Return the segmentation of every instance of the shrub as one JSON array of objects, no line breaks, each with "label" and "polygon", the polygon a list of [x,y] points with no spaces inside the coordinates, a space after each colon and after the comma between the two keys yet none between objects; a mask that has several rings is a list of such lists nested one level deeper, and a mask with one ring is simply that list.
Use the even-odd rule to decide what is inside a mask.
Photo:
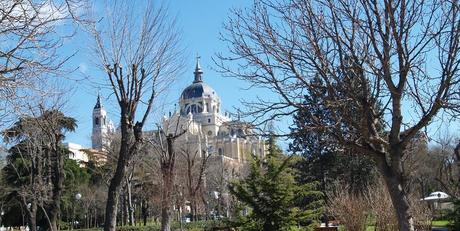
[{"label": "shrub", "polygon": [[366,213],[368,209],[365,197],[358,194],[354,194],[350,192],[348,187],[347,186],[343,187],[338,187],[329,194],[328,211],[347,229],[345,230],[361,231],[365,230],[367,221],[367,213]]},{"label": "shrub", "polygon": [[387,231],[394,231],[398,230],[398,222],[392,203],[390,196],[387,189],[382,179],[375,184],[367,188],[366,196],[366,200],[371,213],[376,230]]},{"label": "shrub", "polygon": [[453,202],[454,206],[454,208],[452,212],[448,214],[448,216],[452,222],[451,223],[449,226],[450,226],[451,230],[460,230],[460,199],[458,199]]}]

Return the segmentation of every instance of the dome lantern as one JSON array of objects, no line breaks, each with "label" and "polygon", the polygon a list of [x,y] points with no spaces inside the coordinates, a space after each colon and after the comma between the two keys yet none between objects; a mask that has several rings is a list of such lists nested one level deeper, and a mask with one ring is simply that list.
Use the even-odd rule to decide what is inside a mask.
[{"label": "dome lantern", "polygon": [[202,82],[202,76],[203,72],[201,68],[200,61],[200,56],[197,56],[196,61],[196,65],[194,73],[194,79],[193,83],[197,83]]}]

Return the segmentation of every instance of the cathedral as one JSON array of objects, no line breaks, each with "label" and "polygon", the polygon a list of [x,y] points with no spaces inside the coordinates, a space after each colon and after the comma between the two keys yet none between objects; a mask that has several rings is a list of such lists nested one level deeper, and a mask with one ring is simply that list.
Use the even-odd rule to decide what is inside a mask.
[{"label": "cathedral", "polygon": [[179,101],[179,110],[169,117],[163,118],[163,126],[166,131],[170,133],[181,131],[187,132],[179,138],[178,144],[184,146],[190,149],[205,150],[206,154],[216,156],[225,162],[236,164],[245,162],[249,159],[250,155],[265,156],[265,141],[259,136],[253,133],[252,125],[239,120],[233,120],[225,114],[222,113],[220,99],[216,91],[203,81],[203,72],[197,57],[193,83],[182,91]]},{"label": "cathedral", "polygon": [[[164,117],[162,121],[163,129],[168,133],[172,133],[182,131],[184,134],[179,137],[176,143],[178,148],[192,152],[198,152],[201,156],[206,155],[210,156],[210,168],[215,168],[227,174],[233,175],[241,171],[241,167],[250,157],[250,155],[265,156],[266,149],[264,140],[259,136],[253,133],[253,126],[238,119],[233,120],[226,114],[222,113],[220,99],[216,91],[203,81],[203,72],[198,57],[193,75],[194,73],[194,78],[192,83],[182,91],[179,100],[179,109],[168,117]],[[91,139],[92,145],[90,149],[84,149],[81,145],[70,143],[65,144],[73,153],[72,158],[86,163],[90,158],[84,153],[103,154],[108,144],[108,136],[115,132],[115,127],[108,117],[106,111],[101,102],[99,93],[92,114],[92,130]],[[154,131],[147,131],[146,134],[152,134]]]}]

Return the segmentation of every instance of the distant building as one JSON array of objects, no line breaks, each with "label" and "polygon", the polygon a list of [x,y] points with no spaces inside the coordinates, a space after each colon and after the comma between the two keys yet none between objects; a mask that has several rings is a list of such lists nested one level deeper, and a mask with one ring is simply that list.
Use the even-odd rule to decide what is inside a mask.
[{"label": "distant building", "polygon": [[64,146],[69,149],[72,153],[69,158],[81,163],[86,163],[89,161],[94,161],[100,164],[106,162],[107,158],[106,152],[106,148],[110,143],[110,135],[115,132],[114,126],[111,120],[108,118],[107,113],[101,102],[100,94],[98,94],[95,105],[93,109],[92,118],[92,132],[91,139],[92,143],[91,148],[83,147],[82,145],[74,143],[64,143]]},{"label": "distant building", "polygon": [[186,130],[186,133],[179,137],[175,144],[179,147],[185,148],[192,152],[198,152],[202,158],[205,155],[212,155],[208,164],[208,173],[206,179],[207,186],[218,191],[227,187],[219,186],[219,184],[225,184],[228,179],[242,174],[242,169],[250,158],[250,155],[265,156],[266,148],[264,140],[253,132],[253,126],[239,119],[233,120],[226,115],[222,113],[220,99],[215,90],[205,83],[202,76],[203,72],[198,58],[197,60],[194,75],[194,79],[191,85],[185,88],[182,93],[179,100],[180,109],[169,116],[163,118],[163,126],[167,134]]},{"label": "distant building", "polygon": [[67,148],[71,153],[69,156],[69,158],[77,161],[78,162],[88,162],[89,159],[87,154],[83,151],[84,147],[78,144],[68,142],[63,144],[65,148]]},{"label": "distant building", "polygon": [[202,141],[206,140],[207,149],[216,155],[225,157],[237,162],[244,162],[249,159],[249,155],[265,156],[265,143],[261,137],[254,134],[253,127],[249,124],[238,119],[234,120],[221,113],[221,104],[220,99],[214,89],[205,83],[202,78],[203,73],[198,58],[194,74],[194,79],[193,83],[184,89],[179,100],[180,109],[168,118],[163,118],[163,124],[167,131],[171,132],[182,129],[187,130],[187,133],[181,137],[183,143],[187,138],[187,142],[190,146],[197,142],[192,141],[193,137],[200,136]]},{"label": "distant building", "polygon": [[107,117],[107,113],[102,104],[101,105],[100,95],[98,94],[96,103],[93,110],[92,117],[92,134],[91,138],[92,142],[92,149],[99,150],[104,150],[108,146],[109,142],[108,135],[115,131],[114,126],[111,120]]}]

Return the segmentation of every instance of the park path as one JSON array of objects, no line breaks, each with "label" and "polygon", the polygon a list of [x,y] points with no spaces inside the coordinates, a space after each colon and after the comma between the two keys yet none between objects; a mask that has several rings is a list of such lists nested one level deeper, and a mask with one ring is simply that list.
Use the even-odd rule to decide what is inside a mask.
[{"label": "park path", "polygon": [[434,227],[433,226],[432,231],[448,231],[448,228],[442,227]]}]

